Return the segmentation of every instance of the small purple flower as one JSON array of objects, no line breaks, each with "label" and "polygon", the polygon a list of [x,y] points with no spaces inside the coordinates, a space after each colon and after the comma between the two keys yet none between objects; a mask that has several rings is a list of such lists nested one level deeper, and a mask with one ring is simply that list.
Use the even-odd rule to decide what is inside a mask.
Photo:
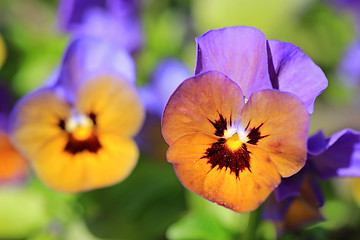
[{"label": "small purple flower", "polygon": [[350,129],[346,129],[332,135],[328,140],[321,131],[308,139],[308,159],[305,166],[296,174],[288,178],[284,179],[265,204],[263,215],[264,219],[270,220],[278,223],[279,228],[278,232],[295,229],[313,221],[323,220],[319,209],[325,202],[318,183],[319,179],[326,180],[333,177],[360,177],[360,133]]},{"label": "small purple flower", "polygon": [[62,0],[59,4],[58,13],[60,26],[64,31],[73,33],[77,36],[81,35],[94,36],[109,40],[131,52],[138,50],[142,45],[142,29],[139,16],[139,8],[140,2],[137,0]]},{"label": "small purple flower", "polygon": [[251,94],[257,91],[267,89],[279,89],[280,91],[289,92],[300,98],[307,108],[310,115],[313,111],[313,107],[315,99],[327,86],[327,78],[321,69],[305,54],[296,46],[292,44],[275,40],[267,40],[264,34],[256,28],[250,27],[234,26],[210,31],[196,38],[197,48],[197,59],[196,63],[195,74],[202,73],[211,70],[215,70],[223,73],[239,84],[246,98],[249,98]]}]

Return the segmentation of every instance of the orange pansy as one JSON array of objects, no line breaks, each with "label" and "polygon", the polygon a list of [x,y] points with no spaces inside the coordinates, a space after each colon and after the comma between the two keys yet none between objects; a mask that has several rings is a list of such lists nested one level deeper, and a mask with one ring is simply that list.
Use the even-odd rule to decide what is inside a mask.
[{"label": "orange pansy", "polygon": [[210,71],[185,80],[171,97],[165,109],[162,121],[162,130],[164,138],[170,146],[167,155],[167,160],[173,164],[178,177],[185,187],[212,201],[238,212],[245,212],[253,210],[259,206],[280,182],[280,178],[289,176],[299,171],[305,163],[306,157],[306,144],[309,120],[308,114],[304,105],[294,95],[274,90],[266,90],[253,93],[246,103],[240,87],[225,75],[215,71]]}]

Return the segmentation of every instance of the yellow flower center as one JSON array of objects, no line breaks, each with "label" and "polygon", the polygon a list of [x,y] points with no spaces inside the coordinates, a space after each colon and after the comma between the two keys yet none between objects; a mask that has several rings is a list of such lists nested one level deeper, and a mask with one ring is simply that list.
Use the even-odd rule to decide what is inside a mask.
[{"label": "yellow flower center", "polygon": [[93,125],[94,125],[92,121],[88,116],[75,114],[70,118],[68,120],[65,127],[68,132],[71,133],[73,138],[80,141],[83,141],[89,138],[93,133]]},{"label": "yellow flower center", "polygon": [[235,150],[239,149],[243,143],[242,142],[240,139],[238,134],[236,133],[231,136],[231,137],[226,139],[226,143],[229,148],[234,151]]},{"label": "yellow flower center", "polygon": [[239,149],[242,145],[244,143],[245,143],[249,140],[245,132],[239,128],[230,127],[230,128],[224,131],[224,138],[226,138],[226,143],[229,148],[234,151],[235,150]]}]

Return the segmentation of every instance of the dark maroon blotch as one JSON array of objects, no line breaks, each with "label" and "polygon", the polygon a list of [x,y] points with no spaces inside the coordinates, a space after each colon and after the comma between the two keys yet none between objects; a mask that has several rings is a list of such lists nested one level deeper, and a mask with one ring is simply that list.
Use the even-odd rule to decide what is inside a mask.
[{"label": "dark maroon blotch", "polygon": [[69,134],[69,138],[64,150],[74,155],[78,153],[86,150],[90,152],[95,153],[102,147],[97,137],[98,136],[92,135],[88,138],[85,140],[78,140],[73,137],[72,134]]}]

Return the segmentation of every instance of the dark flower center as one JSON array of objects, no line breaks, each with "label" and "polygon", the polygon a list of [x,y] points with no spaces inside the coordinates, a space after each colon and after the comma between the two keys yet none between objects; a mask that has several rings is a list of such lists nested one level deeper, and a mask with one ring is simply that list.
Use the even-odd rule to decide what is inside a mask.
[{"label": "dark flower center", "polygon": [[96,115],[92,112],[85,116],[81,115],[80,116],[76,115],[75,117],[71,118],[66,121],[62,119],[59,121],[58,126],[63,130],[68,132],[68,140],[66,145],[64,148],[65,151],[74,155],[80,152],[87,151],[94,153],[96,153],[102,146],[96,134],[95,133],[95,129],[97,124],[96,119]]},{"label": "dark flower center", "polygon": [[228,125],[230,128],[232,124],[231,116],[229,122],[219,112],[219,119],[215,121],[208,120],[215,127],[214,135],[221,137],[218,141],[214,143],[207,149],[202,158],[208,159],[207,163],[211,164],[211,169],[213,169],[217,166],[219,170],[224,169],[230,169],[230,173],[234,173],[237,179],[239,177],[239,173],[246,169],[248,169],[251,173],[251,152],[247,148],[246,144],[250,144],[257,145],[258,141],[263,138],[270,136],[268,135],[262,135],[260,130],[263,125],[263,122],[257,127],[255,127],[249,130],[250,121],[247,125],[244,131],[247,133],[246,142],[242,142],[239,138],[238,134],[234,133],[231,137],[224,137],[225,133],[228,129]]}]

